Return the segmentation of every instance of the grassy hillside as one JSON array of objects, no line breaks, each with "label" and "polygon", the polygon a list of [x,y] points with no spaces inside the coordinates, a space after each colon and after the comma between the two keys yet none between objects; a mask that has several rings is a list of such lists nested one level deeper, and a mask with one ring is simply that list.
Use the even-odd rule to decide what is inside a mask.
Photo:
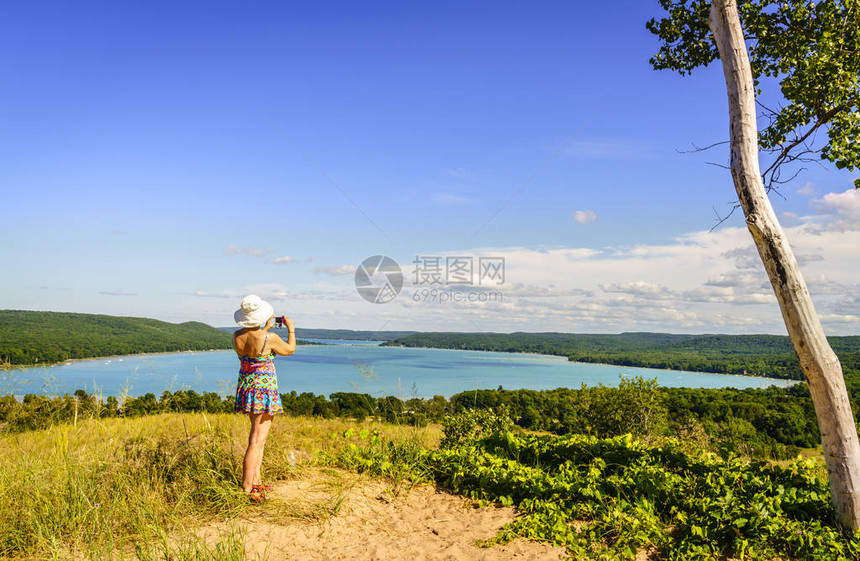
[{"label": "grassy hillside", "polygon": [[[240,488],[243,455],[248,436],[248,418],[238,414],[158,414],[134,419],[91,419],[38,431],[0,436],[0,559],[55,559],[215,561],[244,560],[244,515],[269,517],[282,524],[305,523],[334,515],[337,497],[306,511],[282,502],[251,506]],[[335,455],[351,441],[338,436],[357,424],[342,420],[295,418],[274,423],[267,443],[263,477],[269,482],[296,478],[304,467],[316,463],[318,458]],[[431,446],[438,442],[439,428],[418,429],[368,422],[361,425],[362,430],[383,430],[388,441],[398,443],[410,440]],[[210,523],[227,519],[238,523],[216,537],[217,543],[206,544],[196,531]]]},{"label": "grassy hillside", "polygon": [[233,347],[230,335],[200,322],[189,322],[174,324],[152,319],[73,313],[0,310],[0,361],[15,364],[51,363],[71,359],[150,352],[163,352],[193,350],[225,349]]},{"label": "grassy hillside", "polygon": [[[544,333],[419,333],[390,341],[384,345],[479,350],[509,352],[526,352],[566,356],[573,361],[717,373],[742,374],[801,380],[803,376],[788,337],[771,335],[686,335],[655,333],[589,334]],[[829,337],[831,343],[847,371],[860,368],[860,336]]]},{"label": "grassy hillside", "polygon": [[[263,480],[299,490],[301,475],[314,466],[334,466],[385,479],[393,497],[422,482],[486,503],[516,507],[521,515],[483,543],[489,547],[519,537],[565,546],[570,557],[582,559],[857,559],[860,539],[843,536],[834,525],[824,466],[817,460],[794,461],[785,465],[750,461],[737,456],[721,459],[679,439],[665,439],[646,444],[627,435],[604,439],[581,435],[535,435],[516,430],[502,413],[452,415],[439,427],[416,428],[369,421],[360,423],[300,417],[274,423],[266,449]],[[312,533],[320,522],[337,516],[351,488],[339,483],[316,504],[308,505],[276,498],[262,505],[251,505],[239,490],[242,454],[247,437],[247,419],[240,415],[195,413],[155,415],[132,419],[94,419],[23,434],[0,434],[0,557],[48,559],[244,560],[247,526],[264,518],[278,536],[278,526],[298,525]],[[211,533],[215,521],[223,521],[225,532]]]}]

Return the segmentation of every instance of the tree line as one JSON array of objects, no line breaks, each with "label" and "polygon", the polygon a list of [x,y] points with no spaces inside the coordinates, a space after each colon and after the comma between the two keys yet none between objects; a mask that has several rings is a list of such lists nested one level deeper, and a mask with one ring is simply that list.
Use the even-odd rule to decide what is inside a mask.
[{"label": "tree line", "polygon": [[7,310],[0,310],[0,363],[19,365],[54,363],[67,360],[142,353],[219,349],[232,349],[232,336],[227,333],[199,322],[187,322],[175,324],[152,319],[88,314]]},{"label": "tree line", "polygon": [[[291,392],[280,394],[285,414],[291,416],[345,417],[361,421],[372,418],[419,426],[441,422],[452,415],[466,411],[504,411],[521,428],[558,434],[586,434],[603,438],[629,433],[648,439],[664,436],[677,436],[723,454],[740,453],[748,456],[779,459],[795,457],[800,449],[819,446],[820,436],[811,400],[805,384],[797,384],[788,388],[744,389],[661,388],[654,379],[626,378],[622,376],[617,387],[584,385],[578,389],[529,390],[483,389],[460,392],[448,398],[442,397],[401,399],[395,396],[374,396],[366,393],[338,392],[327,395]],[[29,393],[20,402],[13,396],[0,397],[0,430],[19,431],[41,428],[82,418],[132,417],[169,412],[233,412],[233,397],[187,390],[122,398],[111,396],[103,398],[78,389],[74,394],[53,398]],[[860,397],[860,376],[852,374],[849,386],[854,400]]]},{"label": "tree line", "polygon": [[[546,354],[566,357],[571,361],[702,372],[760,376],[784,379],[803,380],[803,374],[788,336],[770,335],[688,335],[653,333],[593,334],[540,333],[448,333],[428,332],[415,334],[383,343],[388,346],[400,346]],[[829,337],[830,342],[846,369],[860,369],[860,336]]]}]

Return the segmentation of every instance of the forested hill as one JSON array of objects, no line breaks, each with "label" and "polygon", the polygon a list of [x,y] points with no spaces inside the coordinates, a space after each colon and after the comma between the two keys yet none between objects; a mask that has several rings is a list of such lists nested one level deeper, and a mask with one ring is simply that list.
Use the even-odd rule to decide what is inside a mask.
[{"label": "forested hill", "polygon": [[193,350],[226,349],[232,348],[232,337],[218,329],[199,322],[189,322],[174,324],[152,319],[73,313],[0,310],[0,362],[15,364],[53,363],[69,359],[130,354],[145,352],[163,352]]},{"label": "forested hill", "polygon": [[[788,336],[771,335],[687,335],[655,333],[589,334],[544,333],[450,333],[426,332],[389,341],[384,345],[535,353],[565,356],[574,361],[705,372],[754,375],[790,379],[804,379]],[[860,335],[828,338],[846,371],[860,370]]]},{"label": "forested hill", "polygon": [[296,336],[302,338],[336,339],[357,340],[382,341],[387,341],[412,335],[417,332],[411,331],[368,331],[341,329],[320,329],[296,327]]},{"label": "forested hill", "polygon": [[[387,341],[408,336],[417,333],[414,331],[372,331],[341,329],[324,329],[296,327],[296,335],[297,339],[338,339],[362,341]],[[239,327],[233,326],[231,327],[220,327],[221,330],[232,333]]]}]

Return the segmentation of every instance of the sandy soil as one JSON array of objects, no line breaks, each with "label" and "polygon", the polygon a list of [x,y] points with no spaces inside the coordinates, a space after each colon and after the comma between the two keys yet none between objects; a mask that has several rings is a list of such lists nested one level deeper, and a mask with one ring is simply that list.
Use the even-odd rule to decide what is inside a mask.
[{"label": "sandy soil", "polygon": [[558,560],[564,558],[564,549],[521,539],[502,546],[478,547],[475,542],[493,537],[503,525],[515,519],[516,513],[512,508],[478,507],[464,498],[441,492],[430,486],[419,486],[394,492],[386,482],[339,470],[324,468],[305,468],[295,479],[276,483],[266,504],[234,521],[223,521],[201,529],[201,538],[213,544],[230,524],[238,524],[246,531],[246,559],[291,560],[353,560],[358,561],[405,559],[409,561],[468,560]]}]

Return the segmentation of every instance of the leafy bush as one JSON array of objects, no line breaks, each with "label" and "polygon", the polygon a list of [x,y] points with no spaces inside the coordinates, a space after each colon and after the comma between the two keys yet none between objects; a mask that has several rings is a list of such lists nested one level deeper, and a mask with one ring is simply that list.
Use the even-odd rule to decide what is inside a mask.
[{"label": "leafy bush", "polygon": [[[634,559],[644,551],[653,559],[821,559],[844,560],[860,558],[860,538],[843,535],[833,521],[829,489],[821,465],[812,460],[798,460],[782,467],[759,461],[749,462],[736,456],[726,460],[671,439],[658,447],[644,444],[628,435],[605,439],[581,435],[517,435],[505,430],[489,430],[490,424],[504,425],[504,417],[477,416],[477,412],[457,416],[446,424],[446,445],[437,450],[398,450],[398,446],[351,448],[343,465],[361,466],[361,470],[379,474],[397,473],[399,478],[433,478],[440,486],[473,499],[517,507],[522,515],[488,542],[505,543],[518,536],[562,545],[576,559]],[[407,459],[398,467],[398,457]]]},{"label": "leafy bush", "polygon": [[442,420],[443,438],[440,444],[441,448],[451,448],[457,445],[470,443],[481,437],[500,431],[511,431],[513,423],[506,408],[501,407],[495,410],[487,409],[475,409],[467,410],[446,418]]},{"label": "leafy bush", "polygon": [[615,436],[627,433],[648,438],[664,435],[668,425],[668,411],[665,405],[665,395],[660,389],[655,378],[645,380],[641,375],[628,378],[619,374],[619,388],[608,387],[601,384],[590,388],[584,385],[580,391],[580,399],[581,415],[587,419],[589,433],[604,437]]}]

